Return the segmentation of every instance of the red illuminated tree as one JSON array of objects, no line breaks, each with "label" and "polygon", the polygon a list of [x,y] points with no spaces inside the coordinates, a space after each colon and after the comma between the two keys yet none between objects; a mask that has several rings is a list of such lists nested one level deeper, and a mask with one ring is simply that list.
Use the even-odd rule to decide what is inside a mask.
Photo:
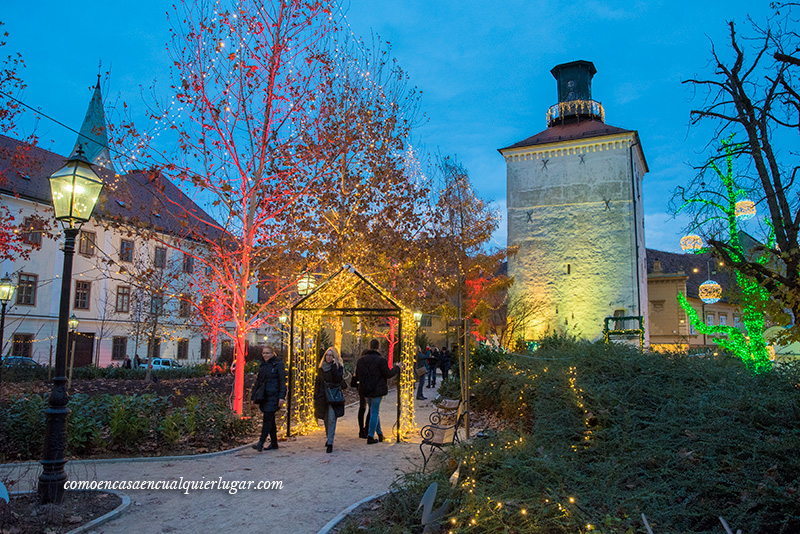
[{"label": "red illuminated tree", "polygon": [[[269,258],[262,248],[272,244],[283,229],[274,222],[276,217],[293,205],[301,206],[306,189],[324,173],[325,165],[313,140],[319,138],[311,104],[323,87],[325,58],[317,51],[329,31],[330,3],[316,0],[244,0],[217,7],[186,1],[174,9],[172,37],[169,49],[173,57],[173,80],[174,104],[154,105],[151,117],[155,128],[145,133],[126,123],[124,145],[143,154],[138,157],[161,173],[181,182],[183,190],[207,204],[214,221],[195,211],[184,211],[185,241],[165,243],[189,254],[195,260],[197,303],[207,296],[227,295],[225,316],[233,322],[236,369],[234,411],[242,413],[246,334],[260,327],[273,312],[271,299],[254,305],[252,297],[263,265]],[[159,133],[178,144],[175,152],[163,149],[167,140],[154,137]],[[185,251],[187,241],[198,245]],[[165,199],[177,206],[181,199]]]}]

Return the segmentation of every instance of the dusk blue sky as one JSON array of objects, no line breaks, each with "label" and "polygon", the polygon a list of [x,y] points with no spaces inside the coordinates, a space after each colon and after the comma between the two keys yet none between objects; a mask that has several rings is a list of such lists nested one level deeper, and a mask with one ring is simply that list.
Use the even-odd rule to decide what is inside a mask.
[{"label": "dusk blue sky", "polygon": [[[569,2],[560,0],[508,1],[353,0],[342,6],[353,34],[369,42],[372,31],[392,45],[393,54],[423,94],[422,109],[428,119],[415,133],[415,142],[428,150],[455,156],[466,166],[481,197],[494,201],[505,221],[505,164],[497,150],[544,130],[546,109],[556,102],[556,86],[549,69],[558,64],[579,59],[592,61],[598,70],[593,82],[593,98],[604,103],[607,124],[638,131],[650,170],[644,179],[646,246],[677,252],[684,222],[671,219],[667,205],[672,190],[694,176],[691,164],[702,164],[713,132],[710,128],[689,128],[689,111],[703,100],[680,81],[695,75],[708,76],[711,40],[726,53],[728,19],[745,31],[747,14],[762,23],[770,13],[768,2],[684,1]],[[7,51],[21,51],[28,67],[21,73],[28,85],[25,102],[77,130],[81,125],[101,59],[110,76],[104,86],[107,105],[143,106],[139,88],[156,81],[166,88],[168,63],[165,48],[168,25],[165,14],[173,2],[150,0],[117,3],[95,1],[68,2],[4,0],[0,17],[9,33]],[[75,143],[75,134],[44,118],[37,128],[44,147],[66,155]],[[505,222],[495,236],[495,246],[505,246]]]}]

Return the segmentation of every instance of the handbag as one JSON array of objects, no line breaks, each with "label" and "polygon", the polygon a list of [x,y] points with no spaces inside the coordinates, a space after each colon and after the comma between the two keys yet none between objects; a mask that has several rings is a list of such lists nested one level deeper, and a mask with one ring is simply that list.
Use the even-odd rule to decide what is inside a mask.
[{"label": "handbag", "polygon": [[330,384],[327,383],[324,385],[325,389],[326,399],[328,404],[344,404],[344,396],[340,385],[336,384]]},{"label": "handbag", "polygon": [[251,395],[251,401],[256,404],[260,404],[263,403],[266,397],[266,379],[263,383],[254,385]]},{"label": "handbag", "polygon": [[417,378],[419,378],[427,374],[428,372],[425,366],[420,366],[416,368],[415,373]]}]

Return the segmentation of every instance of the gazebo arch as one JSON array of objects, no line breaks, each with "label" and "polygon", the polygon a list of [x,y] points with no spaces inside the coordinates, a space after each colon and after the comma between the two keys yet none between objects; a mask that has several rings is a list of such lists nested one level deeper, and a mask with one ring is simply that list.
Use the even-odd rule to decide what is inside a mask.
[{"label": "gazebo arch", "polygon": [[416,323],[410,310],[404,307],[386,291],[363,275],[350,265],[344,266],[291,307],[288,355],[289,360],[287,414],[287,436],[291,434],[293,426],[299,433],[317,428],[313,406],[313,392],[319,354],[319,344],[323,318],[333,317],[386,317],[396,329],[396,342],[394,346],[394,361],[401,361],[405,364],[400,373],[397,394],[396,440],[400,441],[402,437],[414,429],[414,414],[413,393],[415,381],[414,368]]}]

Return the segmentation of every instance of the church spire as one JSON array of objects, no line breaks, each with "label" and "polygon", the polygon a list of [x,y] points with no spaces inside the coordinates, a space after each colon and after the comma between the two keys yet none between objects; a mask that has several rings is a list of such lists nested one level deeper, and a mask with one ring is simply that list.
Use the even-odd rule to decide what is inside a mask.
[{"label": "church spire", "polygon": [[98,73],[98,79],[82,125],[80,129],[80,134],[72,151],[71,155],[75,155],[80,147],[82,147],[85,157],[93,164],[115,171],[108,147],[108,139],[100,83],[100,76]]}]

